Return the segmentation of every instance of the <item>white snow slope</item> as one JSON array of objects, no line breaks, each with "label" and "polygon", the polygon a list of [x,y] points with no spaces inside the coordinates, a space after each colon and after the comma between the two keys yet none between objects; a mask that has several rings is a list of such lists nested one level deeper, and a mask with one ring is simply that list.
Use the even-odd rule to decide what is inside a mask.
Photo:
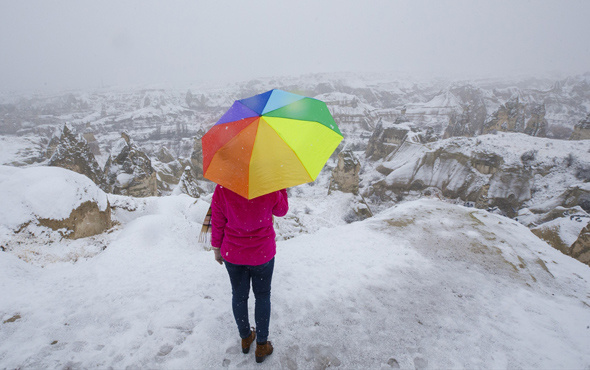
[{"label": "white snow slope", "polygon": [[[0,368],[155,368],[170,369],[240,367],[304,369],[337,366],[344,368],[440,368],[590,368],[590,268],[553,249],[517,222],[480,210],[466,208],[432,200],[421,200],[402,204],[366,221],[326,228],[279,242],[273,281],[271,331],[275,351],[262,365],[256,366],[253,351],[244,356],[239,349],[239,338],[231,312],[231,291],[226,269],[215,262],[212,253],[197,244],[200,220],[209,205],[184,196],[138,199],[119,197],[109,200],[120,208],[114,213],[121,225],[106,237],[108,248],[93,257],[41,266],[26,263],[9,252],[0,252]],[[318,199],[318,204],[331,201],[331,196]],[[47,248],[66,248],[54,244]]]}]

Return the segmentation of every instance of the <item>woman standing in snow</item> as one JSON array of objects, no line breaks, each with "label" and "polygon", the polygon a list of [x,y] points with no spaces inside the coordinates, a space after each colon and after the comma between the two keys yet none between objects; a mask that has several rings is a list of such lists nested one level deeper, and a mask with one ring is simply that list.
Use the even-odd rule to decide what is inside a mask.
[{"label": "woman standing in snow", "polygon": [[[232,309],[242,342],[242,353],[248,353],[252,342],[257,339],[255,357],[257,362],[261,362],[273,352],[273,345],[268,341],[270,312],[271,307],[270,300],[271,283],[274,266],[274,257],[276,253],[275,231],[272,216],[282,217],[288,212],[287,193],[285,189],[268,194],[249,200],[217,184],[213,195],[211,209],[211,224],[212,228],[211,241],[217,262],[226,266],[232,287]],[[248,312],[248,300],[251,280],[255,299],[255,315],[256,329],[250,328]]]}]

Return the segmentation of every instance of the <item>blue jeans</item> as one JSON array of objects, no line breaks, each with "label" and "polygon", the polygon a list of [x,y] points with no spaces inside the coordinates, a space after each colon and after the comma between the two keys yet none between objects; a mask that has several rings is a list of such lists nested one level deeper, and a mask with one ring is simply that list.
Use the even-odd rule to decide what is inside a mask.
[{"label": "blue jeans", "polygon": [[230,280],[232,287],[232,307],[234,316],[239,332],[241,338],[247,338],[251,332],[248,313],[248,302],[251,280],[255,299],[255,317],[257,342],[261,343],[267,340],[269,333],[269,326],[271,306],[270,300],[271,284],[274,267],[274,258],[266,263],[258,266],[238,265],[224,261],[227,270],[229,274]]}]

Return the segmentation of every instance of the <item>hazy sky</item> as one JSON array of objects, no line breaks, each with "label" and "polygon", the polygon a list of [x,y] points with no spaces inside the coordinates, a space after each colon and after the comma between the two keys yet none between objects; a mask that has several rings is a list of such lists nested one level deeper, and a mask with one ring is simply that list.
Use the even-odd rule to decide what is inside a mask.
[{"label": "hazy sky", "polygon": [[321,0],[199,1],[55,1],[0,0],[0,90],[49,88],[54,89],[154,83],[185,85],[191,81],[212,80],[241,80],[257,77],[323,72],[354,71],[394,71],[418,75],[464,77],[547,73],[575,74],[590,71],[590,1],[565,0],[557,1],[534,0],[524,1],[473,0],[465,1],[370,1]]}]

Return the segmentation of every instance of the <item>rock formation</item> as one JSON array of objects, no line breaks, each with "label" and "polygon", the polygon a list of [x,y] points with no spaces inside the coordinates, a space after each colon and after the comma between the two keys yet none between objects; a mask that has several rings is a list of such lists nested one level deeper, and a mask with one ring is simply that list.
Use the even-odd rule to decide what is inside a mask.
[{"label": "rock formation", "polygon": [[193,173],[195,179],[200,180],[204,179],[203,174],[203,159],[202,146],[201,139],[202,135],[198,135],[198,136],[194,141],[193,150],[190,158],[191,166],[194,172]]},{"label": "rock formation", "polygon": [[484,123],[482,133],[484,134],[498,132],[521,132],[531,136],[546,137],[548,127],[548,123],[545,117],[546,112],[544,104],[531,103],[526,105],[520,102],[519,98],[516,97],[509,100],[496,111],[488,121]]},{"label": "rock formation", "polygon": [[395,125],[385,125],[381,122],[379,122],[376,127],[369,141],[366,152],[367,157],[373,160],[381,159],[386,157],[398,148],[405,140],[409,130]]},{"label": "rock formation", "polygon": [[590,223],[580,232],[578,239],[572,244],[569,254],[573,257],[586,264],[590,266]]},{"label": "rock formation", "polygon": [[351,150],[345,149],[338,154],[338,161],[337,165],[332,172],[332,180],[330,184],[330,190],[339,190],[348,193],[358,194],[359,186],[359,174],[361,167],[360,161],[355,156]]},{"label": "rock formation", "polygon": [[348,223],[356,222],[357,221],[361,221],[365,219],[374,216],[368,205],[363,197],[359,194],[353,198],[350,204],[350,209],[344,216],[344,220]]},{"label": "rock formation", "polygon": [[470,85],[462,87],[457,87],[452,90],[453,94],[461,98],[462,103],[459,111],[455,110],[449,114],[449,123],[444,133],[443,138],[447,138],[457,136],[473,137],[479,134],[483,131],[483,125],[487,116],[487,111],[482,92],[476,88]]},{"label": "rock formation", "polygon": [[479,208],[497,207],[509,217],[514,217],[524,202],[531,198],[531,182],[535,174],[524,166],[506,165],[498,154],[474,150],[468,155],[453,144],[433,150],[426,150],[426,146],[417,143],[405,142],[391,158],[375,169],[386,177],[371,184],[363,193],[366,198],[376,196],[382,200],[390,200],[410,191],[423,192],[430,188],[436,188],[445,198],[460,199],[466,202],[471,202]]},{"label": "rock formation", "polygon": [[527,121],[524,129],[524,133],[532,136],[545,137],[547,136],[548,121],[545,118],[545,106],[542,104],[531,104],[527,111],[529,117]]},{"label": "rock formation", "polygon": [[[65,168],[84,175],[91,179],[92,181],[104,190],[108,192],[108,186],[103,172],[91,151],[89,147],[84,139],[78,139],[71,131],[65,124],[56,146],[54,140],[51,141],[47,152],[54,151],[47,165]],[[52,148],[55,144],[55,149]]]},{"label": "rock formation", "polygon": [[47,227],[57,231],[66,230],[62,232],[63,236],[70,239],[76,239],[99,234],[107,230],[112,227],[111,216],[111,209],[109,206],[102,212],[96,202],[87,201],[72,211],[69,217],[58,220],[46,218],[38,218],[39,225]]},{"label": "rock formation", "polygon": [[53,135],[50,140],[47,146],[45,153],[45,158],[50,159],[53,155],[54,154],[56,149],[59,144],[61,135]]},{"label": "rock formation", "polygon": [[503,105],[494,113],[489,121],[484,124],[484,134],[495,132],[524,132],[525,122],[525,108],[523,104],[521,104],[518,97],[517,97],[508,101]]},{"label": "rock formation", "polygon": [[150,158],[134,144],[126,133],[121,133],[122,138],[115,144],[112,152],[105,165],[105,174],[107,177],[108,184],[112,186],[112,193],[119,194],[138,197],[154,196],[158,195],[157,179],[156,171],[152,167]]},{"label": "rock formation", "polygon": [[456,110],[449,114],[449,123],[444,133],[443,138],[458,136],[462,136],[471,137],[480,134],[483,130],[483,125],[487,117],[487,110],[484,98],[484,93],[481,89],[471,85],[456,86],[451,89],[451,93],[461,100],[460,109]]},{"label": "rock formation", "polygon": [[173,189],[178,183],[184,171],[183,169],[188,165],[190,165],[190,161],[186,159],[176,159],[172,153],[165,147],[161,147],[156,154],[154,159],[152,162],[152,166],[157,174],[158,189],[160,193],[165,194]]},{"label": "rock formation", "polygon": [[184,171],[179,181],[178,185],[178,189],[180,193],[186,194],[194,198],[198,198],[207,191],[199,186],[198,182],[195,178],[192,170],[190,166],[186,166]]},{"label": "rock formation", "polygon": [[[111,217],[111,210],[107,195],[94,183],[88,177],[63,168],[47,166],[30,167],[24,169],[6,166],[1,166],[0,171],[0,199],[0,203],[7,206],[0,220],[0,228],[13,233],[1,233],[0,242],[8,246],[12,243],[18,244],[20,239],[31,236],[35,237],[52,239],[56,236],[74,239],[100,234],[112,226]],[[45,228],[53,229],[56,233],[48,232]],[[19,235],[15,240],[10,234]]]},{"label": "rock formation", "polygon": [[585,140],[590,139],[590,112],[585,118],[581,120],[574,126],[574,130],[570,138],[570,140]]},{"label": "rock formation", "polygon": [[85,140],[86,141],[91,152],[96,156],[100,156],[101,152],[100,153],[100,148],[98,142],[93,133],[85,133],[82,135]]},{"label": "rock formation", "polygon": [[[579,207],[567,209],[561,207],[557,207],[542,215],[542,220],[549,220],[537,226],[530,228],[533,233],[556,249],[586,264],[590,265],[590,223],[588,223],[590,216]],[[529,222],[531,218],[525,214],[524,216]],[[541,219],[537,216],[537,220]]]},{"label": "rock formation", "polygon": [[176,159],[175,158],[166,147],[164,147],[164,146],[160,148],[156,154],[156,158],[161,162],[164,163],[168,163],[172,162]]}]

